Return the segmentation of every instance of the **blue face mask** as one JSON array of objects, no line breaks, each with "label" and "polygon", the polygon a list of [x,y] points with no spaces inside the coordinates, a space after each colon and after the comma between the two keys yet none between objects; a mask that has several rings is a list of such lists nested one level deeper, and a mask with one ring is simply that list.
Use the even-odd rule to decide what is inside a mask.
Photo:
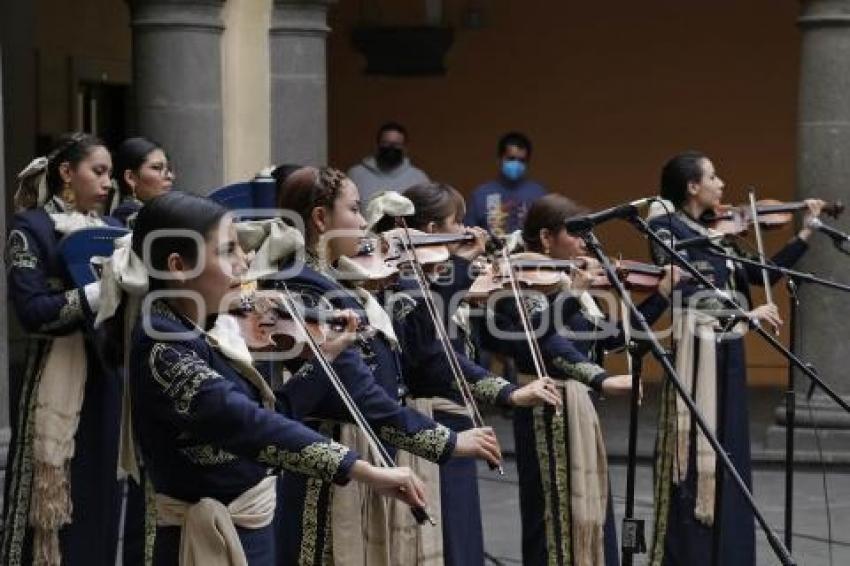
[{"label": "blue face mask", "polygon": [[526,171],[526,165],[524,162],[514,159],[502,160],[501,171],[503,176],[510,181],[517,181],[523,177]]}]

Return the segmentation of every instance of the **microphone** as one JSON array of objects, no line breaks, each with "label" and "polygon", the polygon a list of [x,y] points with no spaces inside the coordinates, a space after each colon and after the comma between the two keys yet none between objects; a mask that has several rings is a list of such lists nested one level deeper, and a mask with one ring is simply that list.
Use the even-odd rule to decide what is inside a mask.
[{"label": "microphone", "polygon": [[808,221],[807,226],[808,228],[816,230],[828,236],[837,244],[847,243],[850,242],[850,235],[846,234],[835,228],[825,224],[818,218],[813,218]]},{"label": "microphone", "polygon": [[595,226],[609,220],[618,218],[623,219],[630,218],[638,215],[643,207],[644,208],[657,199],[657,197],[649,197],[636,200],[629,203],[623,204],[597,212],[573,217],[565,221],[565,225],[568,232],[575,234],[589,231]]},{"label": "microphone", "polygon": [[676,251],[685,250],[692,248],[714,247],[726,237],[722,234],[717,234],[717,235],[693,237],[677,241],[673,246]]}]

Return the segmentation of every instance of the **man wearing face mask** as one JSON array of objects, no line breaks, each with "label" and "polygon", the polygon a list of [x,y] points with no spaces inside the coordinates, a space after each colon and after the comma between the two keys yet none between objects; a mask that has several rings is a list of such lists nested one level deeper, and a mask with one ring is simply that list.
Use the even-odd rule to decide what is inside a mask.
[{"label": "man wearing face mask", "polygon": [[385,190],[393,190],[401,192],[414,185],[430,182],[426,174],[414,166],[406,155],[407,132],[403,125],[393,122],[388,122],[380,127],[377,134],[377,150],[375,155],[364,158],[362,162],[350,168],[347,175],[357,186],[363,203],[367,202],[373,194]]},{"label": "man wearing face mask", "polygon": [[518,132],[509,132],[499,140],[497,150],[500,168],[499,178],[479,186],[472,194],[465,222],[468,226],[481,226],[497,236],[507,235],[522,228],[526,214],[532,202],[546,194],[546,188],[526,177],[528,164],[531,156],[532,146],[527,136]]}]

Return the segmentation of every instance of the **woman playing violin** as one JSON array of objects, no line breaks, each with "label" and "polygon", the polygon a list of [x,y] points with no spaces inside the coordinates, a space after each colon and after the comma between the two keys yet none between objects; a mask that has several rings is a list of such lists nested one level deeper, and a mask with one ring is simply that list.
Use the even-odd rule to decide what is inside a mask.
[{"label": "woman playing violin", "polygon": [[[752,513],[741,494],[733,487],[717,490],[713,455],[697,433],[695,442],[691,418],[668,384],[663,391],[656,468],[656,520],[651,563],[694,566],[712,564],[750,566],[755,563],[754,523]],[[716,422],[716,433],[738,471],[750,487],[752,482],[745,354],[743,337],[739,331],[724,332],[730,325],[719,318],[721,303],[692,280],[680,285],[687,308],[676,321],[677,351],[677,369],[684,380],[703,385],[695,391],[695,400],[711,424]],[[657,209],[649,224],[658,234],[672,242],[711,234],[705,215],[720,206],[724,185],[710,159],[700,152],[685,152],[672,157],[661,171],[661,196],[670,203],[670,210]],[[764,283],[759,270],[717,257],[705,249],[691,248],[685,252],[687,259],[711,279],[714,285],[737,299],[753,319],[777,328],[782,324],[777,307],[771,304],[753,307],[748,285]],[[806,252],[810,229],[804,228],[772,258],[772,263],[789,268]],[[804,226],[820,213],[825,202],[815,199],[805,200]],[[670,257],[654,246],[653,253],[657,263],[667,263]],[[729,247],[727,253],[739,253]],[[770,276],[770,284],[779,276]],[[700,363],[691,363],[699,355]],[[718,502],[715,493],[723,494]],[[715,548],[713,537],[720,542]]]},{"label": "woman playing violin", "polygon": [[[514,416],[522,516],[523,560],[525,564],[575,564],[589,558],[595,563],[618,564],[618,550],[610,496],[603,455],[596,461],[584,458],[571,449],[571,436],[588,427],[590,436],[602,447],[602,437],[593,432],[599,419],[587,394],[588,388],[610,395],[626,394],[631,388],[631,375],[609,375],[602,367],[602,352],[624,345],[623,327],[607,325],[601,311],[587,291],[594,283],[604,278],[596,262],[587,258],[583,240],[567,232],[563,223],[583,210],[563,195],[552,194],[537,200],[530,208],[522,230],[526,250],[544,266],[558,261],[571,262],[584,267],[571,270],[569,289],[546,290],[547,295],[534,299],[529,295],[530,311],[539,322],[548,321],[545,333],[537,340],[551,375],[562,382],[563,401],[570,406],[570,396],[581,414],[557,413],[550,408],[516,410]],[[585,505],[594,511],[589,518],[573,500],[567,487],[571,479],[569,470],[581,467],[597,479],[593,488],[598,497]],[[667,298],[678,274],[659,273],[658,291],[641,304],[640,308],[649,321],[657,319],[669,305]],[[526,347],[515,353],[521,380],[531,379],[532,369]],[[517,259],[511,267],[517,270],[536,263]],[[515,317],[511,309],[503,309],[506,319]],[[532,281],[517,271],[520,280]]]},{"label": "woman playing violin", "polygon": [[[279,208],[291,210],[303,220],[307,263],[301,266],[289,258],[280,265],[282,270],[289,273],[285,282],[289,290],[297,292],[308,304],[326,297],[335,308],[355,311],[378,332],[373,335],[360,337],[354,346],[340,353],[333,364],[339,375],[360,391],[365,415],[384,442],[435,462],[442,463],[452,456],[476,457],[498,464],[500,452],[493,430],[473,429],[458,434],[400,403],[404,387],[398,340],[388,316],[379,306],[375,310],[368,294],[345,288],[335,279],[333,267],[342,258],[356,255],[365,232],[365,221],[361,213],[357,187],[342,173],[332,168],[306,168],[291,173],[280,192]],[[335,529],[333,525],[358,524],[360,517],[339,516],[332,506],[331,484],[305,481],[302,477],[288,474],[284,476],[283,491],[287,501],[280,520],[283,531],[280,536],[283,543],[277,557],[278,564],[293,564],[300,560],[315,564],[325,563],[327,557],[348,555],[359,561],[354,545],[364,545],[363,553],[386,551],[386,544],[376,549],[369,547],[378,543],[364,531],[375,525],[365,525],[363,534],[350,528],[345,532]],[[311,410],[311,414],[332,418],[324,421],[320,429],[340,435],[339,417],[333,418],[332,407],[317,406]],[[298,398],[300,391],[296,378],[289,381],[293,398]],[[347,513],[359,513],[358,506]],[[376,558],[368,563],[380,563]]]},{"label": "woman playing violin", "polygon": [[[533,406],[545,403],[558,404],[559,398],[549,378],[519,387],[470,361],[469,328],[462,328],[452,320],[459,302],[472,282],[470,263],[484,252],[487,233],[481,228],[468,228],[461,223],[465,213],[465,203],[461,194],[451,186],[438,183],[429,183],[411,187],[402,194],[414,204],[415,214],[406,218],[409,228],[439,237],[470,235],[467,239],[448,244],[450,269],[447,275],[433,280],[430,287],[440,299],[441,322],[458,333],[450,333],[458,360],[476,401],[503,406]],[[394,323],[403,345],[406,382],[410,390],[411,403],[429,404],[436,420],[456,431],[470,430],[474,424],[463,407],[461,398],[435,333],[434,324],[420,300],[413,309],[396,308]],[[475,461],[469,459],[454,459],[440,466],[438,479],[442,518],[443,562],[447,565],[481,564],[484,560],[483,538]],[[382,198],[377,195],[370,204],[370,208]],[[410,290],[402,286],[396,289],[400,294]],[[397,294],[394,304],[400,305]]]},{"label": "woman playing violin", "polygon": [[[224,208],[210,200],[185,193],[173,192],[154,198],[139,212],[131,250],[156,272],[148,277],[151,291],[172,291],[147,303],[133,332],[130,359],[130,377],[134,426],[149,477],[156,492],[157,531],[153,557],[155,565],[224,563],[221,557],[228,556],[227,564],[270,565],[274,560],[273,516],[281,501],[275,502],[275,474],[283,470],[342,485],[352,479],[418,506],[424,505],[421,482],[407,469],[380,469],[358,458],[358,453],[329,439],[275,409],[275,395],[252,366],[244,342],[214,334],[211,330],[219,312],[228,312],[239,292],[240,278],[247,266],[237,241],[233,221]],[[155,235],[161,230],[182,231],[180,236]],[[201,247],[184,234],[195,234],[202,243]]]}]

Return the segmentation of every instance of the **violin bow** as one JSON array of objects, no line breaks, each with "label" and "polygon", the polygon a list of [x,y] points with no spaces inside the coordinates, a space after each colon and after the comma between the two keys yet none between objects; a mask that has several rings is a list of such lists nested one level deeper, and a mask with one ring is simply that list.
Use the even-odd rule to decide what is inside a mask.
[{"label": "violin bow", "polygon": [[[373,451],[379,465],[386,468],[397,468],[396,464],[358,407],[340,378],[313,337],[307,329],[306,322],[297,306],[292,301],[291,294],[285,283],[281,282],[282,292],[280,296],[282,306],[304,334],[306,343],[320,366],[326,374],[349,412],[357,427],[364,433],[368,444]],[[422,524],[427,521],[432,525],[436,525],[435,521],[423,507],[412,506],[411,511],[418,523]]]},{"label": "violin bow", "polygon": [[506,246],[502,248],[502,258],[505,262],[505,266],[508,272],[508,278],[512,293],[517,305],[520,320],[528,344],[536,374],[539,380],[545,376],[545,365],[539,343],[533,333],[529,317],[520,293],[519,285],[515,276],[509,253]]},{"label": "violin bow", "polygon": [[[761,231],[759,223],[758,212],[755,195],[755,188],[749,187],[749,198],[753,223],[754,223],[754,231],[756,238],[757,249],[759,260],[762,264],[766,263],[764,252],[764,248]],[[774,305],[769,275],[766,269],[762,268],[761,271],[765,295],[767,304]],[[779,329],[775,327],[774,330],[777,335],[779,334]]]},{"label": "violin bow", "polygon": [[[401,239],[402,247],[409,255],[413,272],[425,304],[443,350],[445,354],[465,407],[470,418],[477,429],[485,425],[469,384],[464,376],[463,372],[441,316],[434,303],[422,266],[417,257],[408,226],[404,217],[396,217],[402,228]],[[505,475],[501,464],[495,466],[490,463],[490,468],[498,471],[500,475]]]}]

